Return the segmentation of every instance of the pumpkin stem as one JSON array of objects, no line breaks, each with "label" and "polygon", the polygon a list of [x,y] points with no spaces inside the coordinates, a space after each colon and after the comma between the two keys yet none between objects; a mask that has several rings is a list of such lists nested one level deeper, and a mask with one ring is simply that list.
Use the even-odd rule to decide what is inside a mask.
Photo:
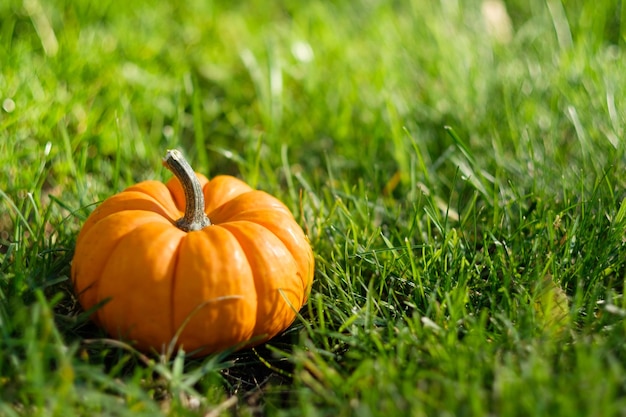
[{"label": "pumpkin stem", "polygon": [[185,232],[200,230],[207,226],[211,225],[209,218],[205,215],[204,209],[205,205],[203,191],[199,181],[193,170],[180,151],[176,150],[168,150],[163,161],[163,165],[173,173],[178,179],[182,185],[185,197],[185,211],[184,216],[176,221],[176,226]]}]

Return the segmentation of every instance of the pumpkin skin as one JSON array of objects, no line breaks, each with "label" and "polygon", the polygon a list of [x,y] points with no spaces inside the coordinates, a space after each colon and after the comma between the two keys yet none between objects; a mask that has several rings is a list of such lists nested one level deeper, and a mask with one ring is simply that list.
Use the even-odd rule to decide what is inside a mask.
[{"label": "pumpkin skin", "polygon": [[141,182],[105,200],[87,219],[78,236],[71,271],[72,281],[82,307],[88,310],[104,302],[92,315],[93,320],[113,337],[129,340],[141,351],[161,351],[178,335],[175,346],[198,356],[229,349],[238,349],[255,345],[268,340],[287,328],[307,299],[313,278],[314,266],[313,252],[305,235],[287,207],[276,198],[262,191],[254,190],[242,181],[230,176],[217,176],[210,181],[201,174],[196,174],[203,193],[205,204],[204,211],[212,223],[200,230],[184,231],[175,225],[184,213],[186,201],[185,192],[178,178],[174,177],[165,184],[157,181]]}]

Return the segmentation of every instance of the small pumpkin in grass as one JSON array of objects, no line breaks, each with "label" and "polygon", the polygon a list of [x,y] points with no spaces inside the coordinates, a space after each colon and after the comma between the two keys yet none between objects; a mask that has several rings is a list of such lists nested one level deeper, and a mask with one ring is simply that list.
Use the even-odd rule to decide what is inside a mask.
[{"label": "small pumpkin in grass", "polygon": [[255,190],[232,176],[217,176],[210,181],[201,174],[195,174],[180,152],[173,150],[167,152],[163,164],[176,175],[165,184],[157,181],[141,182],[107,199],[89,216],[78,235],[71,271],[72,281],[81,304],[86,311],[103,302],[91,317],[112,336],[131,341],[142,351],[161,350],[175,339],[176,346],[196,355],[202,355],[230,348],[240,348],[262,343],[287,328],[294,320],[298,311],[307,299],[313,278],[314,260],[310,244],[288,208],[276,198],[262,191]]}]

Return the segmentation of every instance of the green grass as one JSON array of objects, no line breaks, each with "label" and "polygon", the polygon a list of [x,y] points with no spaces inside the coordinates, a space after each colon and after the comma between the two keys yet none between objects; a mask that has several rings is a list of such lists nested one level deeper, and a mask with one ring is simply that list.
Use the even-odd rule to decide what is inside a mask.
[{"label": "green grass", "polygon": [[[485,21],[485,6],[501,2],[460,1],[240,2],[191,0],[186,2],[30,0],[0,1],[0,416],[144,415],[201,416],[228,415],[333,416],[450,415],[558,416],[626,414],[626,300],[623,296],[626,267],[626,100],[626,3],[611,1],[506,0],[507,17],[498,19],[495,32]],[[83,221],[98,202],[140,180],[170,178],[159,161],[167,148],[181,148],[199,172],[232,174],[281,198],[293,211],[313,244],[317,265],[312,294],[300,317],[285,334],[256,349],[199,359],[140,355],[108,340],[82,313],[68,279],[76,236]]]}]

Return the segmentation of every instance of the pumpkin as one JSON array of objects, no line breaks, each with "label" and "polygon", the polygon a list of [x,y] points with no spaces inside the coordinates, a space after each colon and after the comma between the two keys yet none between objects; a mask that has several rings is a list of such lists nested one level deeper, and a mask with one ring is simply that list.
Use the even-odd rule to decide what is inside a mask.
[{"label": "pumpkin", "polygon": [[231,176],[217,176],[209,181],[205,176],[195,173],[178,150],[167,151],[163,164],[176,175],[167,182],[143,181],[107,199],[91,213],[78,235],[71,270],[72,281],[82,307],[88,311],[93,310],[92,319],[113,337],[131,341],[141,351],[160,351],[170,344],[198,356],[229,349],[239,349],[265,342],[287,328],[307,299],[313,278],[314,264],[312,249],[304,233],[287,207],[273,196],[258,190]]}]

